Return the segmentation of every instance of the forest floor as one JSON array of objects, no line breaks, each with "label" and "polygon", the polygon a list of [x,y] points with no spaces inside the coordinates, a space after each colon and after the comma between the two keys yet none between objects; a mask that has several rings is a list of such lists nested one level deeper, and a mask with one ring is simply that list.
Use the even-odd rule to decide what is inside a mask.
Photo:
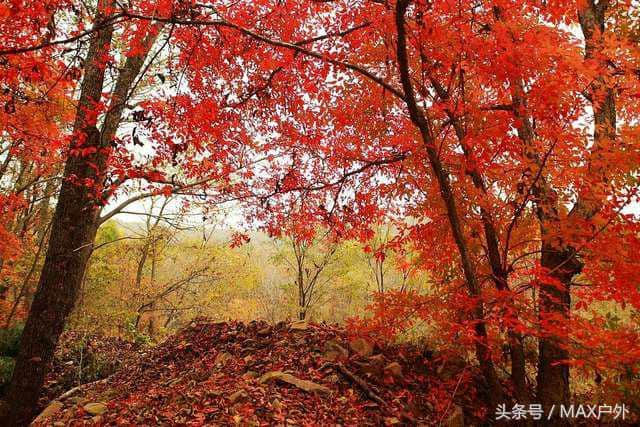
[{"label": "forest floor", "polygon": [[[408,345],[379,346],[361,338],[349,337],[345,330],[337,326],[299,322],[270,325],[265,322],[230,322],[216,323],[200,319],[161,344],[124,363],[122,368],[108,378],[72,389],[49,403],[34,425],[233,425],[253,426],[264,425],[463,425],[463,416],[468,416],[464,399],[470,395],[457,386],[451,369],[417,347]],[[441,386],[448,380],[442,376],[453,379],[452,392]]]}]

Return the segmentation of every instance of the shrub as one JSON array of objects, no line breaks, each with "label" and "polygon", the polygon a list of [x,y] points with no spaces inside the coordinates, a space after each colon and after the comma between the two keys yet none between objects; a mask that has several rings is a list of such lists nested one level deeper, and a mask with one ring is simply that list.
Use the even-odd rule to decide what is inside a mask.
[{"label": "shrub", "polygon": [[8,385],[12,375],[15,364],[15,359],[10,357],[0,357],[0,396],[4,394],[5,390]]},{"label": "shrub", "polygon": [[7,329],[0,329],[0,357],[16,357],[18,353],[19,349],[20,340],[24,327],[23,323],[17,325]]}]

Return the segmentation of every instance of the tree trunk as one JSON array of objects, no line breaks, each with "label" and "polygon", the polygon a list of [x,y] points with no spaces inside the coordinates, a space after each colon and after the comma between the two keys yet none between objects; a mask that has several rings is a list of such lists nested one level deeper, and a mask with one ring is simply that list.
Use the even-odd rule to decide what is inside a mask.
[{"label": "tree trunk", "polygon": [[[48,366],[52,359],[58,338],[62,331],[67,317],[74,305],[91,250],[91,245],[96,233],[96,220],[98,209],[93,198],[88,189],[65,180],[54,215],[50,243],[38,286],[25,327],[21,341],[21,347],[6,401],[13,407],[13,424],[28,422],[36,405]],[[82,179],[96,176],[95,171],[86,164],[86,159],[69,158],[64,176],[76,176]],[[98,140],[95,130],[88,142],[93,143]]]},{"label": "tree trunk", "polygon": [[[539,176],[532,184],[532,192],[535,198],[536,214],[540,224],[541,246],[541,266],[549,272],[550,277],[539,282],[539,318],[542,331],[539,340],[538,371],[537,376],[537,400],[548,413],[554,405],[569,404],[569,368],[566,362],[568,356],[566,345],[568,338],[563,331],[569,320],[570,308],[570,284],[573,274],[567,271],[571,263],[567,262],[567,254],[573,254],[572,249],[566,247],[553,235],[562,220],[558,211],[558,198],[556,192],[549,184],[543,172],[539,170]],[[516,84],[513,99],[515,116],[520,120],[518,135],[525,144],[525,155],[539,168],[543,168],[544,164],[537,153],[533,151],[534,135],[530,120],[527,114],[524,93],[520,85]],[[567,425],[567,419],[553,418],[556,425]],[[551,335],[548,326],[555,325]]]},{"label": "tree trunk", "polygon": [[14,143],[11,143],[9,147],[6,152],[7,152],[7,156],[4,160],[0,166],[0,179],[3,179],[2,178],[8,169],[8,168],[10,164],[13,159],[13,157],[10,149],[13,147]]},{"label": "tree trunk", "polygon": [[[64,179],[52,223],[50,241],[38,286],[22,336],[20,350],[6,399],[11,411],[4,417],[5,425],[23,425],[30,421],[37,407],[37,401],[59,337],[76,300],[96,232],[99,209],[93,189],[79,184],[89,180],[98,183],[105,168],[105,155],[102,149],[85,157],[69,155],[64,169]],[[95,33],[90,44],[74,127],[74,137],[71,147],[100,147],[100,134],[86,113],[94,108],[101,100],[105,70],[104,58],[108,57],[113,31],[113,26],[106,26]],[[104,17],[103,11],[106,5],[103,0],[99,6],[96,16],[95,25],[99,24]]]},{"label": "tree trunk", "polygon": [[302,273],[299,273],[298,284],[298,303],[299,307],[298,318],[300,320],[305,320],[306,316],[306,296],[303,279],[302,278]]},{"label": "tree trunk", "polygon": [[471,257],[467,240],[463,231],[448,172],[442,163],[434,142],[431,125],[418,105],[411,79],[407,47],[407,38],[405,26],[405,13],[409,4],[409,0],[399,0],[396,5],[397,53],[398,66],[406,104],[412,121],[420,132],[430,164],[439,187],[441,197],[446,208],[447,214],[453,237],[459,253],[467,289],[471,297],[476,298],[476,304],[471,311],[475,334],[475,351],[486,385],[487,404],[492,408],[504,402],[504,393],[498,378],[488,345],[488,335],[486,325],[480,285]]},{"label": "tree trunk", "polygon": [[[590,153],[589,164],[589,172],[597,177],[597,183],[593,185],[588,194],[581,194],[570,214],[570,219],[577,216],[585,220],[591,220],[601,210],[603,194],[600,188],[606,185],[607,179],[604,169],[604,161],[601,157],[602,147],[616,139],[616,124],[617,116],[614,90],[606,85],[607,63],[601,63],[602,70],[590,88],[590,96],[594,111],[594,123],[593,146]],[[575,248],[570,245],[564,246],[547,242],[544,238],[546,229],[543,224],[543,239],[541,265],[550,272],[550,278],[555,284],[542,283],[540,291],[540,313],[553,313],[565,322],[570,318],[570,287],[575,277],[581,273],[583,266],[576,253]],[[564,331],[559,336],[544,338],[539,342],[538,399],[545,407],[560,403],[568,403],[570,397],[568,365],[557,362],[567,359],[569,355],[566,346],[561,344],[569,339]],[[587,1],[578,12],[581,28],[585,41],[585,60],[607,57],[602,51],[602,38],[606,29],[606,13],[609,2],[601,1],[597,3]]]},{"label": "tree trunk", "polygon": [[[527,384],[526,369],[526,361],[524,353],[524,337],[519,333],[508,327],[507,334],[511,365],[511,378],[514,390],[514,397],[517,402],[525,405],[530,402],[530,391]],[[500,254],[500,246],[497,232],[491,215],[484,207],[480,206],[481,216],[486,243],[486,252],[492,272],[494,282],[498,290],[508,290],[508,274],[503,265]],[[463,153],[466,159],[471,159],[471,148],[466,144],[467,133],[459,118],[452,111],[446,111],[452,123],[457,137],[461,145]],[[487,195],[487,190],[483,178],[477,170],[472,169],[468,173],[475,188]],[[432,83],[439,97],[444,100],[450,100],[449,91],[432,78]],[[460,72],[460,84],[464,92],[464,74]]]},{"label": "tree trunk", "polygon": [[[573,277],[581,268],[577,262],[569,262],[573,257],[573,252],[569,250],[559,250],[554,246],[543,243],[541,265],[552,272],[550,278],[554,283],[540,283],[539,309],[541,319],[550,322],[550,315],[556,320],[551,321],[556,327],[553,335],[545,334],[539,339],[539,350],[537,384],[537,399],[547,411],[554,405],[568,404],[570,397],[569,368],[565,362],[569,356],[566,346],[568,341],[566,329],[570,314],[570,284]],[[564,421],[557,419],[558,424]]]},{"label": "tree trunk", "polygon": [[[20,351],[6,399],[11,411],[0,414],[0,425],[18,425],[27,424],[34,414],[46,373],[65,322],[77,299],[98,227],[101,204],[101,186],[107,166],[109,144],[114,138],[135,78],[139,74],[146,57],[163,24],[155,24],[145,38],[136,55],[128,56],[118,79],[100,132],[90,114],[101,100],[106,66],[105,61],[109,56],[113,32],[113,25],[99,27],[106,17],[104,12],[113,6],[113,0],[99,0],[94,25],[100,29],[94,33],[87,56],[84,76],[73,131],[72,148],[96,148],[95,152],[85,156],[68,155],[63,180],[52,223],[49,245],[38,286],[22,337]],[[86,182],[92,182],[95,186],[87,186]]]},{"label": "tree trunk", "polygon": [[49,231],[51,223],[47,225],[38,242],[38,248],[34,256],[34,260],[33,260],[29,270],[23,280],[19,291],[13,303],[5,322],[5,328],[10,328],[14,316],[19,306],[22,299],[28,292],[29,285],[32,277],[36,270],[37,265],[44,248],[46,246],[45,239]]}]

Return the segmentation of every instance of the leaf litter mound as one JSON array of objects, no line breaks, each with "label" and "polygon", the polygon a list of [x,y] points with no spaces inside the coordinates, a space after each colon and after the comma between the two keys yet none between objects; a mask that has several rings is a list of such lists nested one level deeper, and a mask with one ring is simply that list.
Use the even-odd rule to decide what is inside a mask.
[{"label": "leaf litter mound", "polygon": [[377,346],[362,338],[350,339],[346,331],[338,326],[302,322],[270,324],[262,321],[215,323],[199,318],[189,326],[105,380],[67,392],[52,402],[36,420],[33,425],[240,425],[247,426],[270,425],[397,425],[436,424],[441,421],[435,413],[433,400],[434,362],[414,346]]}]

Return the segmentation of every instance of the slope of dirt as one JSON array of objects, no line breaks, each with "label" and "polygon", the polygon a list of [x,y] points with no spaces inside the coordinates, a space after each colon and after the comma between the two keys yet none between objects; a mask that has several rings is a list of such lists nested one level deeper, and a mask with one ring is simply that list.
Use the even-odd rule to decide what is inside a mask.
[{"label": "slope of dirt", "polygon": [[[238,323],[214,323],[199,319],[136,362],[126,366],[109,378],[61,397],[50,404],[33,425],[274,425],[364,425],[437,424],[441,419],[430,402],[434,399],[431,382],[435,378],[433,362],[416,349],[407,346],[378,348],[363,340],[349,340],[345,331],[335,326],[301,323],[280,323],[272,327],[264,322]],[[448,403],[448,409],[460,409]]]}]

